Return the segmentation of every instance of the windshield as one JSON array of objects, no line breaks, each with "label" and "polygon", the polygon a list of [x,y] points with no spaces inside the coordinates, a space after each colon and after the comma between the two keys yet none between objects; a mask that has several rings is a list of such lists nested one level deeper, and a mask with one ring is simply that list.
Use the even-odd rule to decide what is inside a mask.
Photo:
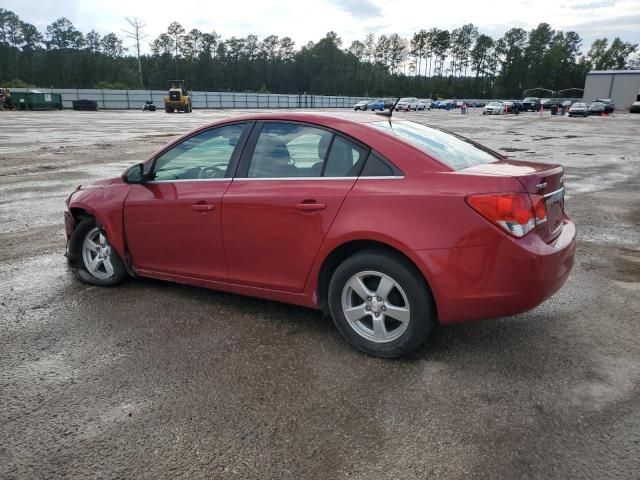
[{"label": "windshield", "polygon": [[591,107],[599,107],[604,105],[603,103],[599,102],[592,102],[591,105]]},{"label": "windshield", "polygon": [[487,149],[482,148],[459,136],[431,127],[408,121],[396,121],[392,123],[383,121],[370,124],[373,126],[405,140],[427,154],[437,159],[454,170],[459,170],[478,165],[495,162],[501,158],[498,154]]},{"label": "windshield", "polygon": [[576,103],[572,105],[573,107],[582,108],[586,107],[586,104],[582,103]]},{"label": "windshield", "polygon": [[487,105],[489,106],[499,106],[502,104],[498,102],[492,102]]},{"label": "windshield", "polygon": [[528,97],[524,99],[524,102],[533,102],[538,100],[537,98],[533,97]]}]

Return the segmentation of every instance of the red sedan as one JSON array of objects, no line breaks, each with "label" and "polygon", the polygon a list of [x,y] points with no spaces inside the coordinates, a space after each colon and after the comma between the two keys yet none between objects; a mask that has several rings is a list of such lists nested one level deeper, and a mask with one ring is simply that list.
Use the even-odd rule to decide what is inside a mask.
[{"label": "red sedan", "polygon": [[198,128],[165,146],[143,163],[132,166],[120,177],[78,187],[66,200],[67,255],[79,278],[93,285],[112,285],[129,275],[151,277],[317,308],[330,313],[340,333],[357,349],[382,357],[399,357],[421,346],[436,325],[475,319],[512,315],[530,310],[554,294],[566,281],[574,261],[576,229],[564,211],[563,167],[555,165],[514,161],[460,136],[420,124],[377,116],[276,113],[229,119]]}]

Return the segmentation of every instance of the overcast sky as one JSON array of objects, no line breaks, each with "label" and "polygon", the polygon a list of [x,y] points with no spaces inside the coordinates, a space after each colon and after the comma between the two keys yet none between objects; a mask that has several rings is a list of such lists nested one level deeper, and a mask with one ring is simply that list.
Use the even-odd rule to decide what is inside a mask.
[{"label": "overcast sky", "polygon": [[147,23],[146,32],[149,36],[144,46],[163,31],[172,20],[178,20],[186,29],[197,28],[208,33],[214,30],[226,38],[233,36],[242,37],[254,33],[261,39],[268,35],[289,36],[295,41],[297,47],[310,41],[316,41],[333,29],[342,39],[346,48],[353,40],[364,38],[367,33],[383,34],[396,33],[408,38],[416,30],[429,28],[452,29],[472,21],[481,31],[496,38],[512,27],[532,28],[541,22],[548,22],[556,29],[577,31],[584,39],[583,49],[587,50],[593,39],[604,36],[613,39],[616,35],[625,41],[640,43],[640,0],[449,0],[445,2],[431,2],[427,0],[239,0],[206,2],[193,0],[118,0],[100,1],[78,0],[2,0],[3,7],[16,13],[24,20],[34,24],[42,31],[55,19],[64,16],[71,20],[78,29],[85,33],[93,28],[102,33],[115,32],[124,37],[122,29],[127,27],[124,16],[138,16]]}]

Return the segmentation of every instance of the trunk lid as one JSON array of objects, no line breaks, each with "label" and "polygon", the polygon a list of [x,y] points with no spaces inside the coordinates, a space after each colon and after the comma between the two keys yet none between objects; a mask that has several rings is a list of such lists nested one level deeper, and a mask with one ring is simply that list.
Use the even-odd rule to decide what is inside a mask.
[{"label": "trunk lid", "polygon": [[471,173],[500,176],[509,176],[517,179],[527,193],[544,196],[547,210],[547,221],[536,227],[535,231],[547,242],[554,240],[562,231],[564,215],[564,170],[562,166],[558,165],[519,161],[503,159],[496,162],[484,164],[466,169],[462,171]]}]

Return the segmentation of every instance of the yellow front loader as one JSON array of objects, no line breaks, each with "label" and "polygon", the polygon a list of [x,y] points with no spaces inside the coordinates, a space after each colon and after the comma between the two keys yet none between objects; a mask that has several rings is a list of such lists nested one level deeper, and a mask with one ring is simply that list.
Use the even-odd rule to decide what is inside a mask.
[{"label": "yellow front loader", "polygon": [[165,112],[169,113],[182,111],[188,113],[192,112],[192,102],[184,80],[169,80],[169,88],[168,95],[164,97]]}]

